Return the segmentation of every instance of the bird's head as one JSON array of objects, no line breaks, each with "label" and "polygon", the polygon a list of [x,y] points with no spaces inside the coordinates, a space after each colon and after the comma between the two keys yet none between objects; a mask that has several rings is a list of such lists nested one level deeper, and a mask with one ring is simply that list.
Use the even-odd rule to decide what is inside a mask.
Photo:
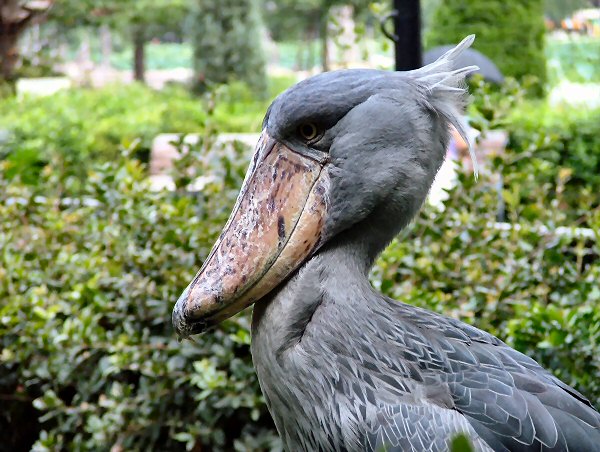
[{"label": "bird's head", "polygon": [[271,105],[264,119],[263,130],[234,209],[221,235],[198,273],[178,300],[173,312],[173,324],[179,335],[185,337],[201,332],[238,312],[268,294],[322,247],[359,223],[386,224],[390,234],[388,240],[412,219],[423,202],[444,159],[451,124],[467,139],[462,114],[465,103],[465,77],[478,67],[455,68],[456,58],[474,41],[472,35],[434,63],[418,70],[409,72],[389,72],[377,70],[344,70],[320,74],[299,83],[280,95]]}]

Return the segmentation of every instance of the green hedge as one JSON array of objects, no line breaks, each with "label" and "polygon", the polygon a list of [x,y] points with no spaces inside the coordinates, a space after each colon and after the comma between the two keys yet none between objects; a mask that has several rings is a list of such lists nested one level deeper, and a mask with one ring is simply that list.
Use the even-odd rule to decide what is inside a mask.
[{"label": "green hedge", "polygon": [[544,51],[544,41],[543,0],[444,0],[437,9],[433,22],[426,37],[427,47],[457,43],[468,34],[476,34],[477,38],[474,47],[495,62],[504,75],[515,77],[520,80],[529,75],[536,76],[539,80],[537,92],[541,92],[546,81],[546,61]]},{"label": "green hedge", "polygon": [[[14,432],[2,446],[10,451],[36,444],[36,450],[108,450],[115,445],[126,450],[277,450],[280,446],[260,393],[249,355],[249,323],[248,312],[224,323],[219,329],[192,342],[178,343],[169,322],[172,305],[194,274],[223,225],[237,193],[249,157],[246,149],[226,148],[207,153],[206,148],[190,155],[198,172],[215,177],[202,193],[193,195],[182,192],[149,192],[143,167],[129,154],[89,169],[83,193],[74,198],[65,198],[73,189],[58,168],[45,167],[41,174],[44,197],[16,179],[7,180],[0,171],[0,290],[0,376],[0,431]],[[463,175],[442,213],[428,206],[410,229],[397,239],[378,261],[371,277],[374,285],[390,296],[455,317],[485,328],[536,359],[600,404],[600,256],[599,238],[585,240],[542,234],[540,228],[558,226],[556,211],[541,205],[546,188],[539,184],[536,194],[541,202],[534,219],[523,218],[518,229],[504,230],[493,227],[498,198],[483,176],[479,183]],[[586,222],[596,231],[600,231],[600,210],[588,211]]]},{"label": "green hedge", "polygon": [[198,157],[197,166],[215,177],[202,193],[194,196],[149,192],[143,167],[137,161],[124,157],[89,170],[84,197],[68,199],[61,197],[70,191],[68,181],[57,177],[60,171],[43,170],[40,184],[46,191],[44,198],[34,193],[29,186],[0,177],[0,299],[4,300],[0,308],[0,431],[14,433],[4,436],[0,450],[26,450],[35,440],[37,450],[108,450],[117,445],[125,450],[176,450],[201,444],[220,450],[260,450],[274,442],[273,425],[263,403],[249,355],[249,322],[246,315],[225,323],[219,331],[190,342],[178,343],[169,321],[172,305],[201,263],[225,221],[241,184],[248,154],[233,148]]},{"label": "green hedge", "polygon": [[[138,148],[138,158],[147,160],[153,138],[160,133],[187,133],[202,132],[208,125],[222,132],[259,132],[268,103],[258,99],[244,84],[236,83],[220,89],[208,99],[193,96],[185,89],[175,86],[162,91],[155,91],[142,85],[112,86],[97,90],[79,89],[64,91],[52,96],[3,99],[0,105],[0,160],[7,160],[10,165],[5,170],[8,176],[21,174],[26,182],[33,184],[37,182],[41,168],[53,159],[60,161],[61,171],[82,179],[90,165],[115,159],[121,146],[127,147],[135,140],[141,140]],[[289,77],[270,79],[271,96],[277,95],[295,81]]]},{"label": "green hedge", "polygon": [[[600,124],[600,110],[575,109],[571,107],[551,106],[544,103],[524,104],[512,114],[507,127],[510,132],[509,146],[511,150],[508,161],[502,162],[502,170],[506,177],[508,184],[519,187],[518,207],[523,214],[531,218],[539,215],[535,208],[551,208],[553,204],[561,207],[557,212],[564,222],[570,221],[580,225],[585,225],[586,213],[600,205]],[[539,200],[538,186],[543,186],[545,190],[544,200]]]},{"label": "green hedge", "polygon": [[528,87],[520,85],[513,79],[508,78],[500,90],[487,84],[475,76],[471,83],[474,95],[469,111],[469,116],[473,126],[481,130],[500,129],[508,132],[508,150],[503,158],[495,159],[487,165],[503,175],[504,197],[509,208],[510,220],[514,222],[537,219],[547,211],[551,211],[553,216],[544,221],[557,224],[586,226],[589,211],[600,206],[600,109],[570,106],[566,104],[553,105],[546,101],[524,99]]},{"label": "green hedge", "polygon": [[181,89],[174,89],[163,92],[155,92],[141,85],[114,86],[98,90],[79,89],[64,91],[52,96],[42,97],[13,98],[4,100],[0,105],[0,127],[5,139],[0,143],[0,158],[5,159],[10,163],[6,174],[25,174],[26,182],[35,183],[39,176],[39,169],[54,158],[60,160],[65,170],[78,177],[83,177],[88,166],[94,162],[111,160],[116,157],[120,145],[128,146],[133,140],[141,139],[140,151],[148,155],[152,140],[158,133],[175,131],[192,132],[200,130],[206,118],[201,102],[194,99]]},{"label": "green hedge", "polygon": [[[10,133],[23,139],[3,138],[18,149],[34,148],[47,157],[34,165],[35,180],[15,171],[14,160],[0,160],[0,319],[0,432],[4,433],[0,450],[27,450],[34,442],[36,450],[176,450],[277,450],[281,447],[260,393],[249,354],[249,318],[247,312],[222,324],[214,333],[178,344],[170,324],[172,306],[218,235],[233,204],[249,158],[248,149],[211,147],[211,136],[177,166],[191,165],[197,174],[214,176],[202,193],[188,194],[183,190],[153,193],[147,188],[146,169],[135,156],[138,149],[117,150],[135,137],[139,125],[104,142],[103,118],[118,127],[127,116],[159,114],[163,121],[189,120],[184,107],[176,113],[177,104],[197,108],[196,100],[154,93],[138,86],[101,92],[107,99],[87,91],[67,92],[54,99],[11,101],[16,111],[2,105]],[[484,176],[477,182],[463,174],[442,212],[427,206],[413,226],[403,233],[379,259],[371,276],[374,285],[390,296],[461,319],[488,330],[530,355],[600,405],[600,208],[591,208],[597,200],[598,125],[589,112],[555,110],[529,103],[505,121],[511,133],[511,146],[505,157],[492,163],[505,176],[503,198],[515,227],[506,230],[494,226],[499,197]],[[212,116],[191,116],[190,127],[198,121],[231,122],[229,111],[247,111],[244,90],[221,93],[227,103],[217,106]],[[584,239],[552,234],[558,226],[587,225],[596,236]],[[158,113],[131,111],[136,93],[157,109],[156,95],[170,104]],[[75,178],[62,157],[75,150],[91,157],[82,160],[82,178]],[[501,105],[488,96],[478,103],[482,117],[497,125],[486,105],[511,112],[511,101]],[[179,188],[193,175],[182,171]]]},{"label": "green hedge", "polygon": [[598,69],[600,66],[600,40],[592,38],[578,37],[576,39],[564,41],[565,40],[548,40],[546,47],[551,79],[552,84],[557,84],[564,80],[580,83],[600,83],[600,72]]}]

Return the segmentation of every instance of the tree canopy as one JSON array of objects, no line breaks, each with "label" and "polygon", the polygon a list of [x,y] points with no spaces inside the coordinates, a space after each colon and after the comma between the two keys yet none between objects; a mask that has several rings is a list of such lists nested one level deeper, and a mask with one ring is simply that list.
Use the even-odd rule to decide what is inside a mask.
[{"label": "tree canopy", "polygon": [[258,3],[254,0],[197,0],[194,11],[193,31],[194,53],[194,67],[196,75],[196,88],[201,91],[213,84],[219,84],[234,80],[241,80],[247,82],[257,93],[264,94],[266,90],[266,62],[261,43],[262,29],[261,19],[258,13]]}]

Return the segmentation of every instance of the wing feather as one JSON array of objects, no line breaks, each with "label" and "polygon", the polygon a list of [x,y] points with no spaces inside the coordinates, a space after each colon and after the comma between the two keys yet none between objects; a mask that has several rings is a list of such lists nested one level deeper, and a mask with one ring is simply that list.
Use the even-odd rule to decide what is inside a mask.
[{"label": "wing feather", "polygon": [[[469,325],[393,301],[394,333],[385,337],[387,346],[372,347],[371,352],[378,361],[388,363],[385,367],[378,367],[378,372],[390,374],[377,376],[378,380],[395,389],[397,405],[393,407],[393,401],[386,399],[387,412],[379,411],[379,422],[373,426],[370,443],[393,450],[444,450],[452,433],[463,431],[471,434],[479,450],[518,451],[600,451],[600,415],[582,395],[550,374],[533,360],[511,348],[493,336]],[[393,379],[402,380],[402,385],[394,384]],[[436,438],[445,438],[439,443]]]}]

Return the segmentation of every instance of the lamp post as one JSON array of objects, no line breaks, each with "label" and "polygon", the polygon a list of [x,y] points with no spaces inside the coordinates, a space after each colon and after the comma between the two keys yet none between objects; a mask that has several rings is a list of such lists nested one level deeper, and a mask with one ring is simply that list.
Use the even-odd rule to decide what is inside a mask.
[{"label": "lamp post", "polygon": [[395,46],[395,66],[396,70],[401,71],[416,69],[422,66],[421,24],[420,0],[393,0],[393,9],[392,16],[394,20],[394,34],[393,38]]}]

